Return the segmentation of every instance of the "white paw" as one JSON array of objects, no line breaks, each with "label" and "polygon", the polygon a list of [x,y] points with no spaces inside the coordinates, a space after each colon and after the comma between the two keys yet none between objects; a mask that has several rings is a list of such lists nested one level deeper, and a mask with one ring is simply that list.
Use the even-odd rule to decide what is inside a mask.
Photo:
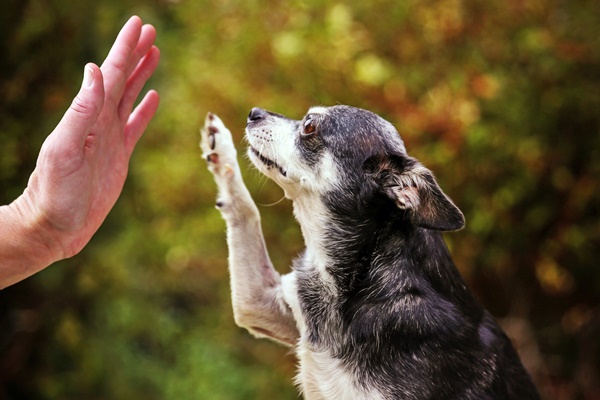
[{"label": "white paw", "polygon": [[214,174],[217,184],[221,185],[224,178],[230,178],[234,173],[237,168],[237,152],[233,143],[231,132],[225,126],[219,117],[209,112],[206,117],[204,126],[201,130],[201,140],[200,145],[204,157],[208,163],[208,169]]},{"label": "white paw", "polygon": [[237,152],[234,145],[231,133],[225,126],[219,117],[212,113],[208,113],[204,125],[200,131],[201,135],[200,148],[218,187],[218,195],[216,206],[221,212],[225,219],[229,221],[259,221],[260,217],[250,194],[243,181],[240,168],[237,159]]}]

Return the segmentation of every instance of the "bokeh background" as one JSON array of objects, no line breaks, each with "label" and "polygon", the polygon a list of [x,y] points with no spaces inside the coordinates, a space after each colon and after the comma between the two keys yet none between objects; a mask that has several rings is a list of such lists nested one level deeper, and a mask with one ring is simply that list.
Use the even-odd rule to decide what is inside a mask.
[{"label": "bokeh background", "polygon": [[[0,201],[6,205],[23,191],[41,145],[78,90],[86,61],[102,62],[121,25],[134,13],[156,26],[162,55],[160,67],[148,85],[161,93],[161,108],[136,149],[123,195],[96,236],[80,255],[56,264],[33,277],[0,292],[0,399],[298,399],[292,380],[296,362],[288,350],[266,340],[256,340],[234,325],[229,296],[224,224],[213,206],[216,190],[198,150],[198,128],[209,110],[225,119],[241,148],[246,116],[252,106],[261,106],[299,119],[310,105],[348,104],[372,110],[395,124],[412,154],[435,172],[442,186],[466,214],[466,229],[445,236],[459,268],[480,301],[494,314],[509,333],[545,399],[600,399],[600,2],[593,0],[374,0],[359,2],[312,0],[84,0],[3,0],[0,15]],[[282,273],[302,247],[302,237],[279,188],[259,176],[241,156],[245,176],[263,215],[264,230],[274,263]]]}]

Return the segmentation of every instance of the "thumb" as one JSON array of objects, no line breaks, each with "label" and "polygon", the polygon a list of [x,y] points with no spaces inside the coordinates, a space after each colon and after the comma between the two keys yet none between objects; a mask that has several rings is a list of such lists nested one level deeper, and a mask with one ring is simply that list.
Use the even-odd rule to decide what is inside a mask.
[{"label": "thumb", "polygon": [[104,105],[104,89],[102,72],[98,66],[92,63],[88,63],[85,67],[82,85],[79,92],[74,99],[70,106],[57,126],[55,130],[59,135],[65,135],[72,140],[85,140],[95,123]]}]

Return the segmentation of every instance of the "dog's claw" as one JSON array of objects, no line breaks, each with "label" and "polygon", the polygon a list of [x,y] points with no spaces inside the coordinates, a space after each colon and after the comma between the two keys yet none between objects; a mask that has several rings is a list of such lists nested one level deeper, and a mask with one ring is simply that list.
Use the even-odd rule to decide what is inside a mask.
[{"label": "dog's claw", "polygon": [[216,149],[215,148],[216,143],[214,134],[209,134],[208,138],[209,144],[210,149],[212,150]]}]

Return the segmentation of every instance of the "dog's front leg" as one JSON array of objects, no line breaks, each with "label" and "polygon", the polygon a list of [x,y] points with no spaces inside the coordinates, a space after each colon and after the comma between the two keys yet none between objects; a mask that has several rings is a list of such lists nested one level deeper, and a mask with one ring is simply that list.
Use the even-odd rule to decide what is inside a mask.
[{"label": "dog's front leg", "polygon": [[236,324],[247,329],[256,336],[266,336],[289,345],[295,345],[299,335],[293,315],[282,294],[281,277],[273,267],[267,252],[260,224],[260,215],[242,178],[231,133],[216,115],[209,113],[206,118],[204,126],[201,131],[201,147],[208,164],[208,168],[213,174],[219,190],[217,206],[226,222],[233,309]]}]

